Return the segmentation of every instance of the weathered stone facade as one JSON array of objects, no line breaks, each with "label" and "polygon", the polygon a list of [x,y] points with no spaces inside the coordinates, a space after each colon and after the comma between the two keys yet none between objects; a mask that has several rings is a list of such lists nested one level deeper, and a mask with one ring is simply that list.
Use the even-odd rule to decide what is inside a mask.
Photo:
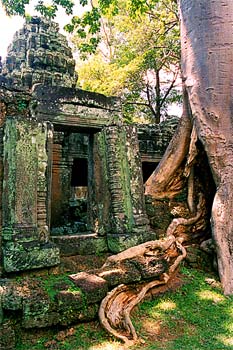
[{"label": "weathered stone facade", "polygon": [[116,98],[108,98],[102,95],[81,90],[75,88],[76,76],[71,51],[62,35],[58,33],[58,25],[39,18],[32,18],[15,36],[3,66],[0,78],[0,131],[1,135],[0,152],[0,219],[1,231],[0,240],[2,256],[1,267],[4,274],[15,272],[52,266],[59,264],[60,255],[95,254],[108,251],[117,252],[152,238],[156,235],[151,231],[145,205],[143,185],[144,177],[148,177],[160,159],[173,132],[174,124],[166,134],[162,125],[156,128],[148,126],[127,125],[123,123],[121,101]]},{"label": "weathered stone facade", "polygon": [[[144,278],[133,266],[130,273],[119,273],[114,268],[103,276],[94,276],[95,271],[82,274],[72,283],[63,272],[75,273],[81,270],[77,267],[63,271],[65,259],[92,254],[93,261],[102,253],[117,252],[156,237],[156,233],[150,229],[150,213],[146,208],[143,184],[159,162],[174,131],[177,122],[171,122],[157,126],[129,125],[123,123],[121,103],[120,99],[107,97],[75,88],[76,76],[71,51],[63,36],[59,35],[57,25],[38,18],[32,18],[15,36],[5,61],[0,68],[0,156],[0,348],[13,350],[17,341],[15,326],[27,329],[57,325],[66,326],[75,322],[92,319],[97,316],[99,302],[116,283],[134,283]],[[95,270],[98,265],[93,263]]]},{"label": "weathered stone facade", "polygon": [[41,83],[45,85],[75,87],[77,79],[75,72],[75,62],[72,56],[72,52],[65,37],[59,33],[59,28],[57,23],[46,21],[34,16],[31,20],[24,24],[23,28],[16,33],[11,44],[8,49],[8,53],[5,61],[2,67],[2,75],[7,78],[8,83],[15,87],[20,87],[24,86],[30,88],[37,83]]}]

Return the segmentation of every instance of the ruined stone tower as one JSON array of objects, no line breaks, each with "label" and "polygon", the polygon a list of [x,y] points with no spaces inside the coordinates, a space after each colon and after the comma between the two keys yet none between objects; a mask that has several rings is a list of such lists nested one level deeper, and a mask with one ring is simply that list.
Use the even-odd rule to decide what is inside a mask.
[{"label": "ruined stone tower", "polygon": [[149,226],[144,197],[142,162],[147,176],[161,157],[172,134],[163,134],[159,128],[155,132],[145,128],[123,124],[121,101],[117,98],[107,97],[75,88],[76,82],[75,64],[69,47],[64,36],[58,33],[58,25],[34,16],[16,33],[5,60],[0,78],[0,255],[2,274],[52,266],[59,263],[60,255],[93,254],[110,251],[115,253],[155,237]]},{"label": "ruined stone tower", "polygon": [[46,85],[54,86],[75,87],[77,79],[75,71],[75,62],[72,56],[72,52],[64,35],[60,34],[58,24],[38,17],[32,17],[31,20],[24,24],[23,28],[17,31],[10,46],[9,45],[7,56],[2,68],[2,75],[7,77],[11,85],[20,87],[24,86],[30,88],[34,85],[40,83]]}]

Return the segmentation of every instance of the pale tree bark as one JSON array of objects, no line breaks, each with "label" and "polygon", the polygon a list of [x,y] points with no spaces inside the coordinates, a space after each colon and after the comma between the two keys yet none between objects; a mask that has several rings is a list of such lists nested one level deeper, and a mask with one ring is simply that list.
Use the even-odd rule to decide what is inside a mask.
[{"label": "pale tree bark", "polygon": [[161,198],[168,197],[172,197],[182,189],[183,185],[182,177],[184,169],[184,161],[188,154],[191,134],[192,130],[191,110],[188,99],[187,93],[184,89],[183,95],[184,95],[183,109],[183,113],[180,122],[174,135],[163,157],[155,171],[152,175],[147,181],[145,185],[145,194],[149,194],[156,199]]},{"label": "pale tree bark", "polygon": [[219,274],[226,294],[233,294],[233,124],[233,71],[232,67],[233,61],[233,0],[192,0],[180,0],[182,51],[182,70],[192,112],[193,121],[199,139],[202,143],[206,152],[215,183],[217,187],[212,209],[212,232],[216,247],[218,260]]},{"label": "pale tree bark", "polygon": [[[194,144],[190,135],[190,128],[184,127],[182,123],[188,126],[188,119],[205,150],[217,190],[213,202],[211,219],[212,233],[216,248],[219,273],[223,286],[225,294],[233,294],[233,153],[233,69],[233,0],[180,0],[181,38],[181,44],[182,58],[181,62],[184,87],[184,112],[182,118],[181,125],[173,139],[159,167],[147,182],[145,191],[155,198],[171,194],[176,190],[177,176],[188,171],[189,181],[188,180],[189,193],[193,194],[192,170],[188,164],[190,156]],[[182,164],[186,160],[186,166],[182,169]],[[189,203],[189,208],[193,211],[192,203]]]}]

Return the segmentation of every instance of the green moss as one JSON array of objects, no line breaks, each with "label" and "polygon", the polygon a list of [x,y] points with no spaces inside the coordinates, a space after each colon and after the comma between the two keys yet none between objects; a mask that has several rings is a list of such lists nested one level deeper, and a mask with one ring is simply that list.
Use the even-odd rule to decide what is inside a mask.
[{"label": "green moss", "polygon": [[3,185],[3,202],[4,218],[5,222],[3,224],[10,226],[15,222],[15,202],[16,180],[16,147],[18,135],[17,130],[15,126],[15,122],[13,118],[8,118],[6,122],[5,128],[4,149],[4,161],[5,171]]},{"label": "green moss", "polygon": [[98,147],[100,158],[102,161],[102,174],[106,183],[108,183],[108,175],[107,164],[106,151],[107,153],[106,147],[106,143],[105,136],[103,132],[102,132],[98,134]]},{"label": "green moss", "polygon": [[59,250],[56,246],[52,244],[43,245],[41,246],[37,241],[34,245],[30,245],[25,248],[24,245],[18,242],[6,242],[3,247],[3,261],[4,269],[8,272],[13,272],[27,270],[44,267],[57,265],[60,261]]},{"label": "green moss", "polygon": [[186,202],[187,200],[187,188],[184,188],[183,190],[174,197],[174,200],[178,202]]},{"label": "green moss", "polygon": [[81,293],[81,291],[68,276],[69,275],[57,275],[59,276],[54,275],[50,275],[49,277],[43,280],[43,285],[44,289],[52,301],[54,301],[56,296],[59,291],[65,289],[70,292],[75,293]]},{"label": "green moss", "polygon": [[19,102],[18,100],[17,108],[18,106],[18,111],[21,112],[25,111],[28,106],[28,103],[22,100],[20,100]]},{"label": "green moss", "polygon": [[[106,231],[110,231],[111,229],[111,224],[109,204],[109,182],[108,171],[107,152],[106,141],[104,132],[99,132],[97,138],[97,145],[98,149],[99,159],[101,163],[101,187],[106,190],[102,192],[101,197],[101,202],[99,199],[96,204],[98,216],[97,218],[98,222],[98,234],[102,235],[106,235]],[[107,196],[107,201],[106,199]]]},{"label": "green moss", "polygon": [[124,129],[120,132],[119,147],[119,156],[121,160],[121,183],[123,191],[124,208],[126,216],[125,227],[127,232],[131,231],[134,225],[133,211],[132,204],[131,192],[130,179],[130,175],[129,162],[127,158],[126,147],[127,138],[126,137],[126,133]]},{"label": "green moss", "polygon": [[[36,224],[37,179],[38,157],[40,161],[41,154],[45,148],[45,136],[39,127],[28,122],[12,118],[8,118],[6,122],[4,148],[4,153],[5,169],[7,169],[4,180],[4,202],[6,203],[5,212],[5,225],[10,226],[17,223]],[[43,145],[40,140],[44,138]]]}]

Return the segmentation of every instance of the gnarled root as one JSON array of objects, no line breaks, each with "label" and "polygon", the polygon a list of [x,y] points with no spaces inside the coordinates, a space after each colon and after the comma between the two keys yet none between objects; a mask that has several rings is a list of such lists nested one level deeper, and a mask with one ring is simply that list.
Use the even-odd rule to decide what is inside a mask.
[{"label": "gnarled root", "polygon": [[200,191],[199,195],[199,199],[196,210],[196,214],[193,216],[189,218],[177,218],[173,219],[169,226],[168,226],[166,234],[168,237],[174,235],[175,232],[178,226],[181,225],[188,226],[193,225],[199,221],[203,214],[203,207],[205,203],[205,200],[203,195]]},{"label": "gnarled root", "polygon": [[[134,327],[130,318],[130,314],[133,308],[144,299],[147,293],[153,288],[157,287],[157,286],[166,284],[173,275],[179,264],[186,257],[186,251],[182,245],[177,241],[176,241],[174,236],[170,236],[164,241],[161,240],[160,245],[158,240],[154,242],[156,247],[164,251],[164,257],[171,263],[167,271],[159,276],[159,279],[138,285],[137,287],[134,285],[126,285],[122,284],[113,289],[102,301],[99,311],[99,318],[102,325],[108,332],[124,342],[128,345],[131,345],[137,341],[138,341],[138,337]],[[145,249],[145,244],[139,246],[139,251],[143,250],[145,254],[148,253],[149,246],[147,241],[147,249]],[[127,250],[125,252],[118,254],[120,261],[124,253],[124,259],[127,255]],[[134,256],[134,249],[130,248],[129,250],[129,256]],[[175,257],[171,257],[171,250],[176,252]],[[169,244],[165,243],[169,242]],[[116,255],[115,259],[117,259]]]},{"label": "gnarled root", "polygon": [[103,268],[110,266],[113,264],[122,264],[123,261],[134,260],[140,256],[145,258],[159,256],[161,260],[166,260],[168,264],[168,268],[159,275],[156,280],[154,280],[144,283],[140,283],[138,286],[121,284],[108,293],[101,303],[99,311],[99,318],[102,325],[108,332],[128,345],[131,345],[139,340],[134,327],[130,318],[130,314],[133,308],[144,299],[146,295],[150,290],[167,283],[175,273],[180,263],[186,256],[186,251],[182,244],[182,238],[178,237],[177,240],[174,235],[177,228],[180,224],[186,226],[195,224],[200,218],[202,214],[202,208],[204,199],[202,194],[199,195],[199,201],[196,210],[196,214],[192,217],[187,219],[181,218],[174,219],[169,226],[167,230],[167,235],[166,239],[147,242],[138,246],[130,248],[127,250],[114,256],[108,258]]},{"label": "gnarled root", "polygon": [[[151,290],[162,285],[166,285],[174,274],[181,261],[186,257],[186,251],[182,244],[184,237],[175,237],[179,225],[185,226],[198,225],[199,228],[204,227],[203,218],[205,199],[202,193],[199,193],[198,204],[195,206],[194,185],[194,175],[193,166],[197,153],[196,143],[197,139],[196,129],[185,115],[183,117],[183,129],[185,126],[185,134],[182,139],[182,152],[177,159],[174,156],[174,144],[171,142],[165,156],[158,169],[148,181],[146,185],[147,192],[151,194],[153,198],[159,198],[179,192],[182,187],[182,181],[187,183],[188,187],[188,203],[189,210],[192,216],[188,218],[177,218],[173,219],[166,232],[166,239],[147,242],[138,246],[133,247],[114,256],[108,258],[103,268],[109,268],[116,265],[125,267],[124,263],[130,261],[134,264],[142,263],[144,266],[141,271],[141,282],[144,278],[144,282],[137,285],[138,286],[121,284],[108,293],[101,303],[99,311],[99,318],[101,323],[106,330],[117,338],[130,345],[138,341],[138,337],[134,327],[130,318],[130,314],[133,308],[144,299],[147,293]],[[147,279],[156,264],[158,260],[162,266],[167,266],[156,275],[150,275],[150,282],[145,282],[145,278],[144,270],[147,269]],[[174,138],[175,140],[180,134],[179,128]],[[182,163],[186,157],[186,164]],[[187,103],[186,113],[189,106]],[[177,177],[178,172],[181,176]]]}]

